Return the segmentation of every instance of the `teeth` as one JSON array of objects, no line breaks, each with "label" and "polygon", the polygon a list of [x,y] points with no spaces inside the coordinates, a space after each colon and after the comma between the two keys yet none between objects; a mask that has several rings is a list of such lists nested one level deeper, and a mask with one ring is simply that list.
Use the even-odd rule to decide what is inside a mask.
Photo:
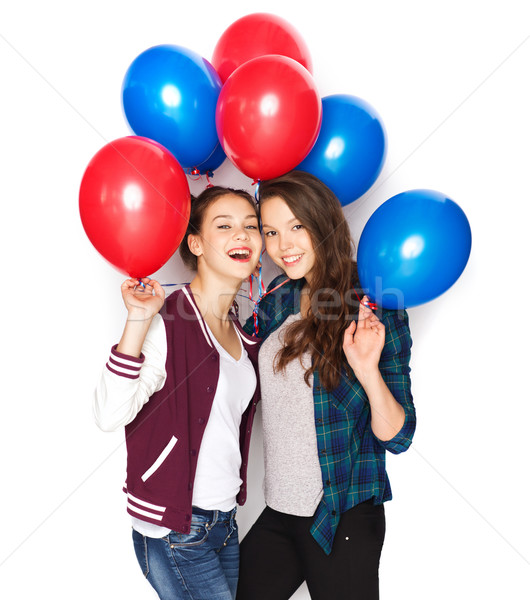
[{"label": "teeth", "polygon": [[248,256],[250,255],[250,251],[246,249],[236,249],[228,252],[229,256],[237,256],[241,255]]},{"label": "teeth", "polygon": [[283,258],[284,262],[289,263],[295,262],[296,261],[301,258],[302,254],[299,255],[288,257]]}]

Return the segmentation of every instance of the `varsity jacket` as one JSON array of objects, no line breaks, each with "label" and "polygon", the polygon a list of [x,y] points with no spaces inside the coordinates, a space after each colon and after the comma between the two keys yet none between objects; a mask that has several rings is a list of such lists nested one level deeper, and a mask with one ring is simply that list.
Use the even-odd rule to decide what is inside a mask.
[{"label": "varsity jacket", "polygon": [[[127,479],[124,489],[128,497],[127,512],[134,517],[183,533],[189,533],[192,510],[193,486],[201,442],[209,417],[219,378],[219,355],[210,337],[201,314],[187,285],[168,296],[160,313],[164,322],[167,342],[166,378],[162,387],[151,396],[135,417],[125,428],[127,451]],[[240,477],[243,482],[236,500],[241,506],[246,500],[246,478],[251,430],[259,395],[259,380],[257,362],[259,340],[244,333],[235,315],[230,315],[256,372],[258,383],[253,397],[242,417],[240,429],[240,447],[242,459]],[[129,378],[138,377],[145,356],[137,358],[119,354],[114,347],[107,368],[118,376]]]}]

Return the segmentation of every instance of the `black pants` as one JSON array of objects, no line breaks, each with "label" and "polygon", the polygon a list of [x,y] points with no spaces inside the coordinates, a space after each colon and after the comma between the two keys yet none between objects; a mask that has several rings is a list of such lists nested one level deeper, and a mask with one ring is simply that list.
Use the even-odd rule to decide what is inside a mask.
[{"label": "black pants", "polygon": [[358,505],[341,515],[339,526],[335,536],[331,554],[327,555],[310,534],[313,517],[297,517],[281,513],[267,507],[242,541],[240,547],[240,575],[238,587],[237,600],[288,600],[305,580],[307,584],[312,600],[379,600],[378,566],[385,534],[385,518],[383,505],[375,505],[370,501]]}]

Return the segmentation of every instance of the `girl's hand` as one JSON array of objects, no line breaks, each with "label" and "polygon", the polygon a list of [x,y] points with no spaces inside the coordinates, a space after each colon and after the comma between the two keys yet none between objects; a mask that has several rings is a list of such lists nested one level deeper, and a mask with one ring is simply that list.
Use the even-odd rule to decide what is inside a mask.
[{"label": "girl's hand", "polygon": [[165,296],[164,288],[155,280],[147,278],[138,279],[130,278],[122,283],[121,290],[123,300],[128,311],[128,321],[146,321],[152,319],[154,315],[158,313],[164,304]]},{"label": "girl's hand", "polygon": [[358,322],[353,321],[344,332],[343,350],[347,360],[359,381],[377,371],[380,358],[385,342],[385,328],[376,315],[363,303],[368,302],[368,298],[364,296],[360,304]]}]

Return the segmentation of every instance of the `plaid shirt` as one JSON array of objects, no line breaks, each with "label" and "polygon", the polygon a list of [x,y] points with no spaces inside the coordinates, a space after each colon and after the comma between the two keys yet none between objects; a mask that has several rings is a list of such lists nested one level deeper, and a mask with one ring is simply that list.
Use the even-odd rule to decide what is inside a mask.
[{"label": "plaid shirt", "polygon": [[[346,361],[342,367],[341,380],[337,388],[328,393],[321,384],[318,372],[314,371],[313,384],[314,410],[318,450],[324,490],[324,495],[315,513],[311,533],[327,554],[331,552],[333,540],[342,513],[362,502],[373,498],[374,504],[380,504],[392,498],[390,485],[385,467],[385,450],[396,454],[404,451],[410,446],[415,429],[416,419],[411,392],[409,360],[412,343],[406,311],[382,310],[379,316],[385,326],[386,338],[379,365],[382,376],[395,399],[404,407],[405,421],[400,431],[389,441],[381,441],[372,433],[369,401],[365,392]],[[300,292],[306,280],[289,281],[276,290],[263,297],[258,309],[258,335],[263,341],[284,322],[287,317],[300,311]],[[281,275],[271,282],[268,289],[271,290],[287,277]],[[244,328],[248,333],[252,333],[254,324],[251,316]]]}]

